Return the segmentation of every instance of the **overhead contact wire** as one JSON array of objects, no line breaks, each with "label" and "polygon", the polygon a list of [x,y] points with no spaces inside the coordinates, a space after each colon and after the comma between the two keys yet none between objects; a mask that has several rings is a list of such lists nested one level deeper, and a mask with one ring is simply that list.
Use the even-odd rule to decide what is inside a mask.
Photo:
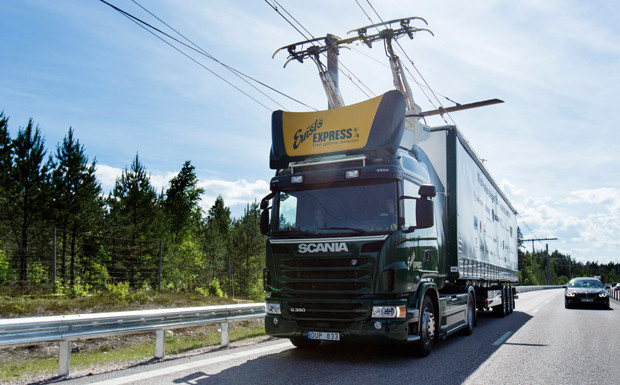
[{"label": "overhead contact wire", "polygon": [[[135,1],[131,0],[158,20],[197,47],[193,47],[186,43],[176,38],[156,27],[136,17],[108,2],[104,0],[99,0],[141,26],[146,30],[149,28],[206,57],[218,63],[234,73],[248,84],[278,105],[282,107],[280,104],[241,77],[243,76],[281,95],[289,99],[307,107],[312,108],[304,103],[246,74],[220,61],[205,51],[186,37]],[[249,96],[246,92],[243,91],[195,60],[172,45],[167,42],[166,43],[209,71],[228,84],[241,91],[244,95]],[[149,31],[163,41],[160,37]],[[251,97],[250,98],[256,101],[257,100]],[[264,105],[259,102],[259,104]]]}]

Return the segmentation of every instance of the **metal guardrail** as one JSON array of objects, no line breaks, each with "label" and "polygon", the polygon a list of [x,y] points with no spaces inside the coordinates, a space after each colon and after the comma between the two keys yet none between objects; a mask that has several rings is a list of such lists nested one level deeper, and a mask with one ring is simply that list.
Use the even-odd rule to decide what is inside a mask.
[{"label": "metal guardrail", "polygon": [[29,345],[50,342],[59,342],[59,366],[58,375],[64,376],[69,374],[70,364],[70,345],[71,341],[130,334],[150,332],[154,331],[156,336],[155,347],[155,358],[163,358],[165,351],[165,331],[173,329],[209,324],[221,323],[221,346],[226,347],[229,343],[229,322],[234,321],[253,319],[264,317],[265,313],[265,303],[260,303],[247,304],[135,311],[23,318],[5,319],[0,320],[0,348],[11,346]]},{"label": "metal guardrail", "polygon": [[[546,286],[516,286],[517,292],[523,292],[539,290],[552,289],[557,289],[565,287],[561,285],[548,285]],[[620,287],[611,288],[607,287],[606,288],[610,295],[610,298],[620,302]]]},{"label": "metal guardrail", "polygon": [[561,285],[534,285],[532,286],[515,286],[517,292],[524,292],[541,290],[554,289],[563,288],[563,286]]},{"label": "metal guardrail", "polygon": [[610,293],[611,298],[617,301],[620,301],[620,287],[616,287],[612,289],[608,289],[608,290]]}]

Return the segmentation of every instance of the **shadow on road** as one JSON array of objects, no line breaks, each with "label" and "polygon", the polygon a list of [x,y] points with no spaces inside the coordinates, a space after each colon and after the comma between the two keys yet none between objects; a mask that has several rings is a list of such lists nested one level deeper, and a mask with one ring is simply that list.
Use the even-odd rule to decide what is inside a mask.
[{"label": "shadow on road", "polygon": [[[404,346],[388,345],[366,345],[340,342],[322,343],[318,348],[307,350],[292,348],[283,352],[255,359],[212,375],[207,375],[202,370],[177,379],[173,383],[198,385],[247,383],[252,384],[354,384],[358,385],[367,383],[380,384],[410,383],[439,384],[457,384],[462,382],[492,355],[501,344],[493,344],[509,330],[513,334],[531,319],[530,315],[515,310],[513,314],[501,319],[496,319],[489,313],[479,313],[478,324],[472,336],[451,336],[437,344],[430,356],[423,358],[412,357]],[[544,344],[535,347],[545,348]]]}]

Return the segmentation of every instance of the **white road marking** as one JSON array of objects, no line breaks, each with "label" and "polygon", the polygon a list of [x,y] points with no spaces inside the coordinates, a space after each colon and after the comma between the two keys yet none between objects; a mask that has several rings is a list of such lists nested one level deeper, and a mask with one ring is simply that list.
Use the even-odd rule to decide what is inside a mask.
[{"label": "white road marking", "polygon": [[510,336],[513,332],[511,331],[507,331],[509,332],[504,333],[501,337],[492,344],[494,346],[498,346],[504,343]]},{"label": "white road marking", "polygon": [[131,383],[137,381],[143,380],[182,371],[215,364],[223,362],[252,356],[261,355],[273,351],[277,351],[287,347],[292,347],[291,343],[288,341],[260,348],[237,352],[230,353],[225,355],[208,358],[201,360],[159,369],[148,371],[150,372],[140,373],[120,378],[91,383],[91,385],[118,385]]}]

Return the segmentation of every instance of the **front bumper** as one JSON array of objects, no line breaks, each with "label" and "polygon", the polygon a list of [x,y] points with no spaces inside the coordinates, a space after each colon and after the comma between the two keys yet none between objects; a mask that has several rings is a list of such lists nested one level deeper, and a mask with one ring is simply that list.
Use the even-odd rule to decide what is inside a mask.
[{"label": "front bumper", "polygon": [[597,296],[593,298],[591,297],[578,297],[580,296],[569,297],[565,296],[565,301],[566,305],[571,306],[591,306],[604,307],[608,307],[610,302],[609,297],[599,297]]},{"label": "front bumper", "polygon": [[[402,344],[412,339],[409,335],[409,329],[412,319],[403,318],[397,319],[371,319],[367,322],[353,323],[344,328],[328,328],[300,326],[297,321],[286,319],[280,315],[266,315],[265,320],[265,328],[268,335],[281,338],[306,337],[309,331],[335,332],[340,333],[340,340],[344,342],[354,342],[388,344]],[[417,330],[417,318],[414,318],[413,330]]]}]

